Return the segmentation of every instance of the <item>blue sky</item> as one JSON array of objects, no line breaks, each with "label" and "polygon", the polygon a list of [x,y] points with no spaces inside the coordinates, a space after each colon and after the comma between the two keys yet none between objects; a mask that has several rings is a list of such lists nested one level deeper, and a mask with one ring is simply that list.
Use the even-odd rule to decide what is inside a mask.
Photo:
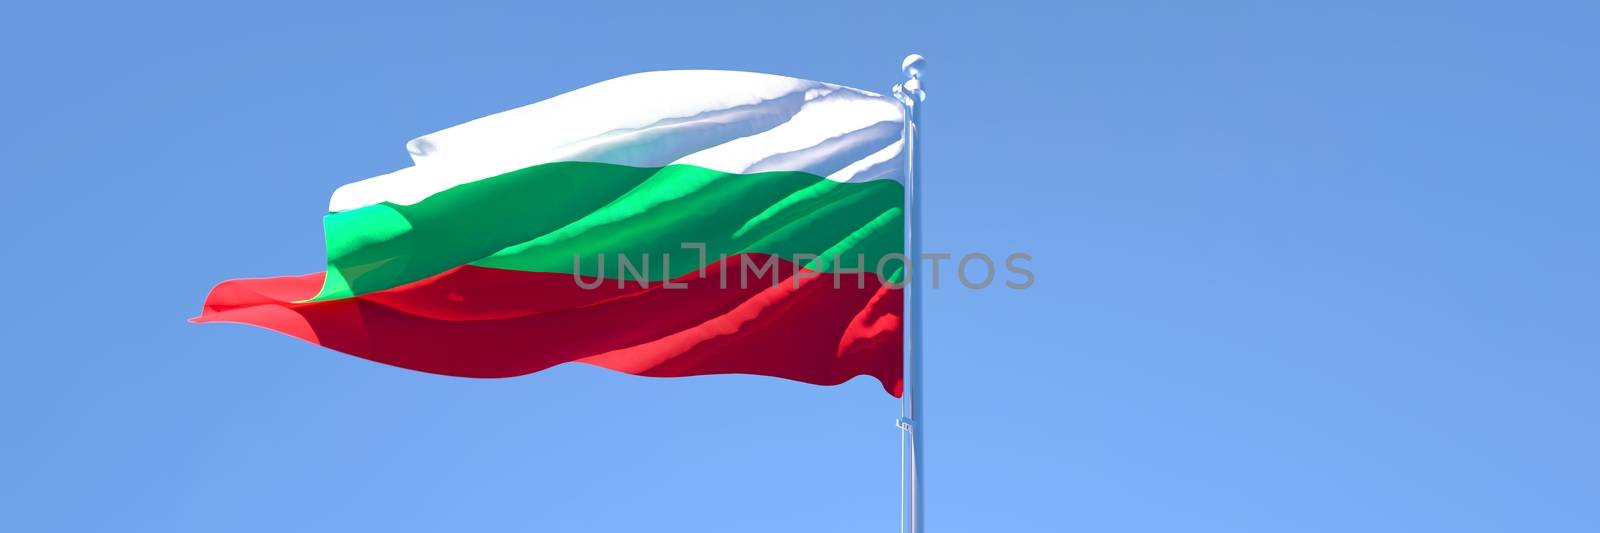
[{"label": "blue sky", "polygon": [[210,285],[223,278],[310,272],[322,268],[320,215],[334,186],[407,165],[403,142],[417,135],[629,72],[670,68],[752,69],[887,91],[906,52],[929,56],[925,173],[929,251],[1031,252],[1038,281],[1029,291],[942,289],[928,296],[928,518],[935,531],[1593,531],[1599,526],[1600,310],[1600,210],[1600,107],[1594,3],[1347,2],[1298,8],[1275,2],[1135,2],[943,5],[614,3],[605,5],[252,3],[249,7],[35,3],[10,7],[0,23],[4,71],[0,169],[6,189],[0,236],[8,302],[0,311],[7,346],[0,378],[0,531],[892,531],[898,524],[897,404],[866,378],[830,389],[750,376],[652,380],[576,365],[498,382],[444,378],[380,366],[249,327],[187,325]]}]

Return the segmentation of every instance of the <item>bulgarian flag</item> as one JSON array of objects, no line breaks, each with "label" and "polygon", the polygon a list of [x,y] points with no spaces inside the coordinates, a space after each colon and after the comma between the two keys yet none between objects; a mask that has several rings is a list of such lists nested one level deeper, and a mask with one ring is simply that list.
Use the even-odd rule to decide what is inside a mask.
[{"label": "bulgarian flag", "polygon": [[325,217],[327,268],[321,274],[223,281],[211,291],[196,322],[233,322],[259,326],[366,359],[424,372],[483,378],[518,376],[568,362],[580,362],[638,375],[665,377],[736,373],[772,376],[821,385],[836,385],[859,375],[874,376],[891,395],[901,395],[905,208],[904,109],[894,98],[837,85],[757,73],[722,71],[662,71],[623,76],[417,138],[407,144],[414,166],[337,188]]}]

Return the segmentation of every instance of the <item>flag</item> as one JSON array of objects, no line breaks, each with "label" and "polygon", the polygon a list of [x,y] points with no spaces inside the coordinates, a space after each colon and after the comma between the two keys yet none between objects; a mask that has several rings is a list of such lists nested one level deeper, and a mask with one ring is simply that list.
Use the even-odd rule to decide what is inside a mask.
[{"label": "flag", "polygon": [[837,85],[758,73],[695,70],[640,73],[613,79],[416,138],[407,144],[413,166],[337,188],[324,218],[327,271],[308,275],[223,281],[211,291],[196,322],[235,322],[262,327],[369,360],[431,373],[484,378],[518,376],[573,361],[638,375],[665,377],[740,373],[832,386],[863,374],[877,379],[894,397],[901,394],[905,205],[902,105],[893,98]]}]

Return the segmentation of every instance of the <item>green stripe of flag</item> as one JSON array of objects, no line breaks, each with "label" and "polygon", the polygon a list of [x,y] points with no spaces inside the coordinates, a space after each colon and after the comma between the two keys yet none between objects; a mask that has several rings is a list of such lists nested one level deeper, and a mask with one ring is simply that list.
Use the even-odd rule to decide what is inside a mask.
[{"label": "green stripe of flag", "polygon": [[[650,281],[692,273],[699,267],[699,250],[681,247],[685,243],[704,243],[711,263],[720,255],[756,252],[789,257],[806,253],[824,258],[807,266],[825,272],[834,270],[835,255],[840,267],[873,269],[885,255],[903,253],[903,186],[892,179],[841,184],[809,173],[790,171],[734,174],[688,165],[642,168],[603,163],[563,162],[539,165],[450,188],[410,205],[382,203],[328,215],[325,219],[329,264],[327,281],[317,300],[334,299],[378,291],[432,276],[463,264],[534,272],[573,273],[575,256],[582,258],[580,274],[620,279],[617,254],[629,255],[637,267],[648,256]],[[596,253],[606,255],[605,270],[599,269]]]}]

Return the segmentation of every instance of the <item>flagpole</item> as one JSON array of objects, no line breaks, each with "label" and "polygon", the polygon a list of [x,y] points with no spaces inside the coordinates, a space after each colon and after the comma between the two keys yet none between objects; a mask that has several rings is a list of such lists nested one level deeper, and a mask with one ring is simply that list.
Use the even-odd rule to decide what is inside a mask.
[{"label": "flagpole", "polygon": [[923,501],[924,425],[922,365],[922,312],[923,292],[921,281],[913,272],[920,263],[922,252],[922,225],[920,163],[920,108],[926,96],[920,78],[927,62],[919,54],[910,54],[903,60],[902,70],[908,79],[894,86],[893,95],[905,106],[906,122],[903,136],[906,153],[906,188],[908,212],[906,217],[907,257],[905,282],[907,289],[904,368],[901,416],[897,423],[902,432],[902,533],[924,533],[924,508]]}]

